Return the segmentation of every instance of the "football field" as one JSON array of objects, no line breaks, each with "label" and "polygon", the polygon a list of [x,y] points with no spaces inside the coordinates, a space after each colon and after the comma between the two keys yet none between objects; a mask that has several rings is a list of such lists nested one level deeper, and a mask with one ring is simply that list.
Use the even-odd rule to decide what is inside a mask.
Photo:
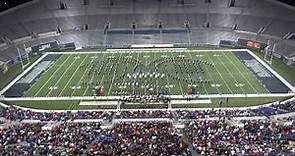
[{"label": "football field", "polygon": [[[212,52],[208,51],[204,52],[196,52],[192,50],[158,51],[143,51],[123,50],[125,51],[109,52],[105,51],[94,53],[63,54],[58,57],[50,68],[45,72],[39,78],[24,95],[28,97],[50,97],[95,96],[118,96],[134,94],[147,95],[155,95],[159,94],[174,95],[183,95],[189,92],[192,94],[257,94],[269,92],[263,85],[235,55],[231,51],[221,52]],[[52,56],[57,54],[48,54]]]},{"label": "football field", "polygon": [[[270,67],[249,50],[242,49],[224,50],[201,50],[182,48],[148,48],[144,49],[111,49],[81,52],[47,52],[8,84],[1,92],[2,101],[24,107],[53,110],[58,109],[64,110],[125,109],[189,109],[227,107],[225,108],[238,107],[242,108],[257,106],[284,99],[294,96],[293,87]],[[153,98],[167,98],[172,100],[167,103],[162,101],[152,102],[131,102],[121,105],[120,101],[126,97],[146,99]]]}]

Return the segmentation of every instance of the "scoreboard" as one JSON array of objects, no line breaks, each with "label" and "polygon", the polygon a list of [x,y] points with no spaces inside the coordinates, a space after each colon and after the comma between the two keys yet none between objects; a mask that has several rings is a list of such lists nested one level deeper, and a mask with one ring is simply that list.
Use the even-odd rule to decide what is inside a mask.
[{"label": "scoreboard", "polygon": [[260,49],[261,47],[261,43],[254,41],[248,40],[247,43],[247,47],[252,48]]},{"label": "scoreboard", "polygon": [[239,38],[237,42],[238,45],[240,46],[254,49],[261,50],[265,49],[267,46],[267,44],[259,41],[246,39]]}]

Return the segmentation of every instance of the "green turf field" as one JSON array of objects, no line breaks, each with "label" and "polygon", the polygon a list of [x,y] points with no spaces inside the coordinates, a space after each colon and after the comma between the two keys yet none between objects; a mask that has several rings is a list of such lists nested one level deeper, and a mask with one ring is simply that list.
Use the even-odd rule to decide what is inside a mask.
[{"label": "green turf field", "polygon": [[245,94],[268,93],[268,90],[256,79],[242,62],[231,52],[192,52],[190,49],[185,51],[169,52],[140,52],[110,53],[104,52],[92,54],[87,53],[73,54],[64,54],[56,61],[54,65],[41,75],[40,79],[27,91],[25,92],[25,96],[32,97],[51,97],[74,96],[85,96],[102,95],[106,96],[117,95],[144,94],[148,95],[162,93],[170,95],[181,95],[187,93],[190,89],[196,94]]},{"label": "green turf field", "polygon": [[[0,73],[0,89],[4,88],[10,81],[16,77],[23,71],[21,65],[22,64],[16,64],[18,65],[13,65],[8,67],[8,71],[4,74],[5,73]],[[28,67],[41,56],[39,55],[35,56],[34,56],[30,58],[31,62],[27,64],[27,66],[23,69],[26,69]],[[27,63],[26,60],[25,63]]]},{"label": "green turf field", "polygon": [[[290,83],[294,86],[295,86],[295,66],[293,65],[289,66],[285,64],[282,60],[274,57],[272,61],[272,64],[267,63],[270,65],[270,66],[282,76]],[[264,54],[260,52],[255,52],[255,54],[263,60],[264,58]],[[268,59],[269,61],[269,58]]]}]

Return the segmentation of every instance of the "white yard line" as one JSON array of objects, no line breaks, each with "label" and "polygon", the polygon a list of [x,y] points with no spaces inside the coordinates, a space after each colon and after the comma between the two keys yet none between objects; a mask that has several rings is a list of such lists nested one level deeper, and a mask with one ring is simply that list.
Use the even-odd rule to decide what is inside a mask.
[{"label": "white yard line", "polygon": [[38,95],[39,94],[42,89],[43,91],[43,89],[47,84],[54,76],[61,68],[67,61],[70,57],[69,55],[66,59],[66,60],[63,61],[63,62],[56,70],[47,80],[39,89],[37,92],[37,93],[34,94],[34,97]]},{"label": "white yard line", "polygon": [[227,60],[229,60],[230,63],[237,69],[240,74],[241,76],[242,74],[242,76],[251,87],[254,91],[254,92],[259,93],[255,88],[254,86],[253,88],[253,86],[244,75],[239,69],[233,62],[230,58],[228,58],[227,54],[224,54]]},{"label": "white yard line", "polygon": [[[168,86],[169,93],[168,96],[170,96],[171,93],[171,89],[170,89],[170,82],[168,77],[167,74],[164,75],[166,76],[166,83]],[[170,109],[171,107],[169,107]],[[171,106],[171,105],[170,105]]]},{"label": "white yard line", "polygon": [[[59,78],[58,81],[52,86],[56,86],[62,79],[66,72],[67,74],[68,71],[76,61],[78,59],[76,59],[73,61],[72,62],[62,74]],[[53,90],[52,88],[47,94],[46,97],[48,97]]]},{"label": "white yard line", "polygon": [[171,93],[170,84],[169,79],[167,75],[166,73],[166,75],[167,83],[169,92],[169,96]]},{"label": "white yard line", "polygon": [[[223,62],[219,57],[217,57],[219,61],[220,61],[223,66],[223,68],[224,66],[227,71],[231,76],[237,84],[239,83],[233,75],[232,73]],[[244,87],[239,86],[240,90],[241,89],[244,94],[245,94],[245,92],[243,88]],[[225,54],[221,55],[223,54],[220,55],[222,56]]]},{"label": "white yard line", "polygon": [[[144,58],[145,60],[145,68],[147,65],[147,60],[146,59],[148,58]],[[144,87],[144,93],[146,96],[146,89],[148,88]],[[145,72],[146,72],[146,71],[145,70]]]},{"label": "white yard line", "polygon": [[85,58],[83,60],[76,69],[70,78],[67,82],[66,84],[61,91],[58,96],[60,96],[66,88],[73,78],[78,70],[80,69],[78,68],[82,65],[80,64],[83,64],[86,59],[88,56],[89,55],[85,56]]},{"label": "white yard line", "polygon": [[[208,93],[208,92],[203,82],[202,85],[206,93],[207,95]],[[194,60],[195,59],[191,56],[191,52],[189,50],[188,53],[190,57],[192,60],[193,62]],[[206,68],[206,65],[203,66]],[[217,89],[219,88],[217,87],[216,87]]]},{"label": "white yard line", "polygon": [[[101,80],[99,81],[99,85],[103,83],[105,76],[105,72],[102,76]],[[103,68],[103,66],[101,66],[99,70],[99,72],[101,72]],[[104,53],[103,55],[103,59],[105,57]],[[86,92],[82,95],[84,96],[86,93]],[[93,76],[92,78],[91,82],[93,80]],[[106,66],[108,64],[107,62]],[[113,55],[112,54],[112,56],[113,56]],[[88,86],[87,85],[87,87],[88,87]],[[86,89],[86,91],[87,91],[87,90]]]},{"label": "white yard line", "polygon": [[[87,70],[86,68],[83,74],[80,78],[77,84],[77,86],[79,86],[85,75],[88,71],[90,71],[91,68],[87,68]],[[90,64],[94,62],[92,61],[94,61],[96,56],[98,55],[96,53],[92,59],[91,58]],[[76,90],[75,88],[71,94],[71,96],[73,96]],[[89,55],[89,54],[88,53],[88,55]]]},{"label": "white yard line", "polygon": [[[183,90],[181,86],[180,81],[178,81],[178,84],[180,88],[181,94],[182,96],[184,94]],[[173,53],[171,51],[171,53],[173,60],[174,65],[177,66],[175,61]],[[176,75],[180,77],[178,74]]]},{"label": "white yard line", "polygon": [[[87,86],[83,93],[83,95],[84,97],[87,92],[89,88],[89,85],[87,85]],[[95,73],[92,73],[92,76],[90,80],[92,83]],[[101,79],[99,84],[101,84],[102,80],[103,81],[104,77],[104,74],[102,78],[103,79]],[[103,60],[105,55],[106,54],[103,54],[102,59]],[[101,71],[103,66],[101,66],[99,70],[100,71]]]},{"label": "white yard line", "polygon": [[[136,54],[138,54],[137,57],[136,62],[137,60],[136,65],[137,67],[138,63],[139,53]],[[133,90],[132,92],[134,95],[135,91],[135,86],[133,86]]]},{"label": "white yard line", "polygon": [[[206,73],[208,73],[209,78],[214,82],[212,83],[217,84],[216,81],[211,74],[211,71],[210,73],[206,65],[204,65],[205,70],[206,68]],[[219,87],[215,87],[218,93],[221,94],[221,90],[220,92]],[[199,53],[198,51],[198,55],[201,55]],[[189,51],[190,53],[193,51]],[[212,67],[214,68],[216,67]],[[206,55],[206,54],[205,53],[205,55]],[[204,55],[203,54],[203,56],[204,56]],[[201,60],[201,59],[200,58],[200,60]],[[212,61],[212,63],[213,63],[213,62]],[[217,69],[215,69],[215,70],[216,70]],[[211,83],[211,82],[210,81],[210,83]],[[205,88],[206,88],[206,87],[205,86]]]},{"label": "white yard line", "polygon": [[[114,68],[116,69],[114,70],[112,79],[110,83],[110,88],[109,86],[108,94],[106,95],[110,95],[110,94],[114,80],[116,76],[118,67],[118,65],[120,64],[116,63]],[[122,53],[120,53],[118,62],[120,62],[121,57]]]},{"label": "white yard line", "polygon": [[[122,83],[123,84],[125,83],[125,80],[127,76],[126,75],[128,74],[125,74],[125,71],[123,71],[124,75]],[[129,63],[129,59],[130,59],[132,58],[128,58],[127,61],[127,63],[123,65],[126,65],[124,66],[126,70],[127,67],[128,68]],[[121,87],[120,91],[122,94],[123,88],[123,87]],[[128,53],[128,57],[130,54],[131,53]],[[122,86],[123,86],[123,85],[122,85]]]},{"label": "white yard line", "polygon": [[[234,94],[232,90],[230,88],[227,83],[224,79],[219,71],[216,67],[216,64],[214,69],[217,71],[217,72],[225,84],[228,90],[233,94]],[[208,59],[209,57],[209,60],[213,63],[214,63],[211,59],[211,57],[206,55],[205,55]]]},{"label": "white yard line", "polygon": [[[159,93],[159,81],[157,77],[156,79],[156,89],[158,95]],[[151,59],[149,63],[155,60],[155,55],[156,54],[152,53],[153,57],[153,59],[152,61]],[[155,67],[154,68],[155,70]]]}]

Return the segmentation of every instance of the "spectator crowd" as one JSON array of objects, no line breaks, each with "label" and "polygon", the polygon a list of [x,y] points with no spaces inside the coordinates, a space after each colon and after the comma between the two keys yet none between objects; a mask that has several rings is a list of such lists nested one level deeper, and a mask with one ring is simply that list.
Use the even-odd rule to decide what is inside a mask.
[{"label": "spectator crowd", "polygon": [[64,121],[78,119],[100,119],[109,120],[113,118],[166,118],[189,119],[195,119],[213,117],[236,117],[253,116],[258,115],[252,110],[220,110],[216,109],[206,110],[140,110],[130,111],[126,110],[118,111],[93,111],[61,112],[36,112],[29,110],[23,110],[12,106],[10,107],[0,107],[0,116],[8,120],[19,120],[17,121],[25,120],[29,120],[52,121]]},{"label": "spectator crowd", "polygon": [[[15,107],[0,107],[0,155],[15,156],[22,155],[26,156],[37,155],[98,155],[102,156],[117,155],[135,156],[139,155],[154,156],[179,155],[186,156],[195,154],[206,155],[292,155],[295,151],[294,140],[295,142],[295,124],[294,119],[288,118],[281,121],[273,120],[267,118],[259,120],[250,120],[242,119],[240,122],[236,123],[233,117],[250,117],[257,116],[257,112],[250,110],[169,110],[154,110],[120,111],[106,112],[102,111],[54,112],[37,112],[19,109]],[[53,123],[51,129],[43,129],[48,123]],[[91,119],[103,119],[98,122]],[[130,121],[120,120],[121,119],[130,119]],[[148,117],[152,121],[145,121]],[[158,118],[166,119],[160,121]],[[76,120],[74,119],[87,119],[85,120]],[[177,124],[184,125],[179,127]]]},{"label": "spectator crowd", "polygon": [[161,155],[191,155],[187,145],[183,140],[179,130],[173,127],[172,123],[164,122],[145,122],[117,123],[110,129],[102,129],[100,123],[91,122],[93,123],[64,123],[51,130],[42,130],[43,123],[22,124],[13,126],[8,128],[0,129],[0,155],[98,155],[102,156],[115,155]]},{"label": "spectator crowd", "polygon": [[192,141],[192,143],[196,150],[198,154],[205,155],[289,155],[294,154],[295,146],[290,144],[290,141],[295,141],[295,125],[282,125],[277,122],[273,122],[269,120],[246,120],[239,124],[234,124],[221,119],[222,120],[208,120],[196,121],[188,122],[185,128],[185,133]]}]

